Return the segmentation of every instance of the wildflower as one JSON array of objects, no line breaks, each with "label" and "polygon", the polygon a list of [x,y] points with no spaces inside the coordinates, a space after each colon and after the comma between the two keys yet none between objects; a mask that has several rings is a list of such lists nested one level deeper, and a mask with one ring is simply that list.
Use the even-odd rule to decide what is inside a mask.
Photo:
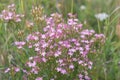
[{"label": "wildflower", "polygon": [[42,43],[42,48],[46,48],[48,45],[48,43],[44,43],[43,45]]},{"label": "wildflower", "polygon": [[57,69],[56,67],[57,72],[60,72],[62,69],[58,67]]},{"label": "wildflower", "polygon": [[58,61],[61,65],[63,61],[64,60],[60,59]]},{"label": "wildflower", "polygon": [[42,60],[44,62],[48,61],[46,59],[46,58],[43,57]]},{"label": "wildflower", "polygon": [[12,4],[10,5],[9,5],[7,9],[3,10],[1,14],[0,15],[0,19],[1,19],[6,22],[11,21],[17,22],[21,22],[21,19],[25,16],[21,14],[17,14],[15,11],[15,6],[16,5]]},{"label": "wildflower", "polygon": [[26,42],[22,41],[19,42],[17,41],[16,40],[15,45],[16,45],[18,49],[20,49],[24,46]]},{"label": "wildflower", "polygon": [[101,21],[102,21],[109,17],[109,15],[105,13],[99,13],[94,16]]},{"label": "wildflower", "polygon": [[85,10],[86,8],[86,6],[85,5],[81,5],[80,8],[81,10]]},{"label": "wildflower", "polygon": [[46,38],[46,35],[42,34],[44,35],[41,35],[41,38],[44,39]]},{"label": "wildflower", "polygon": [[37,22],[41,22],[45,20],[45,18],[44,11],[42,6],[35,6],[37,7],[33,7],[32,10],[33,11],[31,11],[35,21]]},{"label": "wildflower", "polygon": [[16,4],[12,4],[7,6],[8,9],[12,9],[12,11],[14,11],[15,5]]},{"label": "wildflower", "polygon": [[78,78],[83,78],[83,75],[81,74],[77,75],[80,77]]},{"label": "wildflower", "polygon": [[27,41],[34,40],[32,41],[36,40],[35,41],[39,39],[38,36],[37,36],[30,34],[29,34],[26,39]]},{"label": "wildflower", "polygon": [[[26,39],[28,44],[29,45],[25,45],[29,48],[32,48],[33,52],[38,53],[28,58],[28,62],[26,64],[28,71],[25,72],[28,74],[39,74],[39,72],[42,73],[41,71],[45,71],[41,69],[43,69],[50,66],[50,68],[53,68],[49,70],[53,70],[52,76],[53,74],[54,76],[54,69],[61,74],[65,75],[65,74],[69,75],[74,73],[75,67],[75,65],[79,65],[76,69],[80,69],[81,70],[78,70],[80,74],[79,77],[80,80],[87,79],[89,79],[87,71],[91,69],[93,64],[91,60],[90,62],[89,55],[87,55],[91,53],[97,51],[96,48],[98,49],[101,47],[97,48],[96,43],[97,41],[97,45],[99,42],[99,44],[104,43],[105,37],[103,34],[96,34],[94,30],[82,29],[82,24],[80,24],[78,23],[78,19],[75,18],[75,15],[69,14],[69,18],[66,24],[64,21],[56,22],[55,20],[61,17],[59,14],[52,14],[51,16],[45,19],[46,23],[44,29],[43,27],[43,32],[34,32],[28,35]],[[19,43],[19,45],[16,41],[16,45],[22,47],[26,44]],[[34,80],[42,80],[42,77],[38,77]],[[85,69],[84,72],[82,69]],[[45,74],[49,75],[48,73]],[[77,74],[76,74],[74,75],[79,75]],[[39,68],[40,66],[40,70]],[[42,66],[43,65],[45,66]]]},{"label": "wildflower", "polygon": [[4,73],[8,73],[10,70],[10,68],[7,68],[4,72]]},{"label": "wildflower", "polygon": [[37,74],[38,74],[38,70],[39,71],[37,67],[33,67],[31,71],[32,73]]},{"label": "wildflower", "polygon": [[22,71],[25,73],[27,73],[27,70],[23,69]]},{"label": "wildflower", "polygon": [[72,63],[69,67],[70,69],[74,69],[74,65]]},{"label": "wildflower", "polygon": [[36,46],[35,51],[39,52],[41,50],[39,49],[41,48],[37,47]]},{"label": "wildflower", "polygon": [[34,23],[29,21],[26,21],[26,24],[27,28],[32,29],[32,28],[34,25]]},{"label": "wildflower", "polygon": [[14,68],[15,72],[19,72],[20,70],[21,69],[16,67]]},{"label": "wildflower", "polygon": [[33,57],[29,57],[29,60],[33,60]]},{"label": "wildflower", "polygon": [[51,16],[55,24],[57,24],[61,22],[62,22],[62,15],[61,15],[57,13],[53,13],[52,15],[51,13]]},{"label": "wildflower", "polygon": [[72,48],[73,49],[69,49],[69,51],[74,53],[75,51],[76,53],[76,50]]},{"label": "wildflower", "polygon": [[61,72],[63,74],[67,74],[67,73],[65,69],[61,69],[60,73]]},{"label": "wildflower", "polygon": [[72,52],[68,52],[68,53],[71,57],[74,53]]},{"label": "wildflower", "polygon": [[35,67],[36,66],[36,62],[34,60],[33,62],[29,62],[27,63],[29,67]]},{"label": "wildflower", "polygon": [[92,80],[87,76],[85,76],[85,80]]},{"label": "wildflower", "polygon": [[53,78],[49,79],[52,80],[56,80]]},{"label": "wildflower", "polygon": [[21,36],[25,33],[23,32],[25,31],[21,30],[19,31],[18,32],[18,36]]},{"label": "wildflower", "polygon": [[81,64],[84,62],[81,60],[79,60],[78,63]]},{"label": "wildflower", "polygon": [[42,77],[38,77],[34,80],[43,80],[43,78]]},{"label": "wildflower", "polygon": [[61,53],[62,52],[58,51],[55,53],[55,57],[59,57],[57,56],[61,55]]},{"label": "wildflower", "polygon": [[77,60],[77,58],[72,58],[72,60],[76,62]]}]

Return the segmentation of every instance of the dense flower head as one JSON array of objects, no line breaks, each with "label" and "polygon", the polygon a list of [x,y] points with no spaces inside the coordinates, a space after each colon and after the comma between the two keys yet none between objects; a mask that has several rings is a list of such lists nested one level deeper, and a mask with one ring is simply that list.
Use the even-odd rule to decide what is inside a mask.
[{"label": "dense flower head", "polygon": [[[85,79],[86,80],[90,80],[89,76],[87,71],[91,69],[92,69],[93,62],[90,60],[88,55],[93,53],[94,52],[95,54],[95,50],[97,50],[105,41],[105,36],[102,34],[96,34],[94,30],[83,29],[83,26],[74,15],[70,14],[68,15],[70,16],[67,21],[67,23],[65,22],[61,19],[61,21],[55,22],[56,18],[62,18],[62,16],[57,13],[53,14],[49,17],[46,18],[46,25],[43,29],[43,32],[35,32],[31,33],[26,37],[25,41],[15,42],[15,44],[18,48],[19,49],[25,46],[29,49],[34,50],[35,54],[34,56],[29,57],[25,65],[26,68],[27,66],[26,72],[27,70],[27,75],[34,74],[36,75],[40,73],[42,68],[43,69],[45,68],[43,67],[48,65],[50,61],[53,61],[51,66],[54,66],[54,68],[50,68],[50,70],[54,71],[61,74],[61,75],[65,75],[73,73],[76,69],[76,67],[81,68],[78,72],[79,75],[77,77],[81,80]],[[43,80],[41,79],[43,78],[39,77],[34,80]],[[100,45],[95,46],[96,43]],[[42,66],[43,64],[47,64],[46,65]],[[8,72],[9,70],[5,71]]]},{"label": "dense flower head", "polygon": [[43,22],[44,21],[46,16],[44,15],[44,11],[42,6],[38,5],[40,6],[33,6],[31,12],[32,12],[32,16],[33,16],[35,21],[38,22]]},{"label": "dense flower head", "polygon": [[7,9],[5,9],[1,12],[0,17],[0,19],[6,22],[12,21],[17,22],[21,22],[21,19],[25,16],[22,14],[17,14],[15,8],[15,4],[10,4],[12,5],[8,5]]}]

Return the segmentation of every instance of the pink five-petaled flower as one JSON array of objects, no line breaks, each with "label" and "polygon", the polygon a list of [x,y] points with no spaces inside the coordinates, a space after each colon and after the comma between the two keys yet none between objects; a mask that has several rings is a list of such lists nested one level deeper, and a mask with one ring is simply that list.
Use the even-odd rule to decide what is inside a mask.
[{"label": "pink five-petaled flower", "polygon": [[29,62],[27,63],[29,67],[35,67],[36,66],[36,62],[34,60],[33,62]]},{"label": "pink five-petaled flower", "polygon": [[10,68],[7,68],[4,72],[4,73],[8,73],[10,70]]},{"label": "pink five-petaled flower", "polygon": [[84,77],[82,76],[84,75],[80,74],[78,76],[80,80],[84,80],[82,78]]},{"label": "pink five-petaled flower", "polygon": [[63,74],[67,74],[67,71],[65,69],[61,69],[60,73],[61,72]]},{"label": "pink five-petaled flower", "polygon": [[19,72],[20,70],[20,68],[16,67],[14,68],[15,72]]},{"label": "pink five-petaled flower", "polygon": [[26,39],[28,41],[32,40],[33,41],[39,40],[38,36],[32,35],[33,34],[29,34]]},{"label": "pink five-petaled flower", "polygon": [[18,49],[20,49],[27,43],[23,41],[18,42],[17,40],[14,44],[16,45]]},{"label": "pink five-petaled flower", "polygon": [[58,52],[55,52],[54,56],[57,57],[60,55],[61,55],[61,51],[56,51]]},{"label": "pink five-petaled flower", "polygon": [[34,80],[43,80],[43,78],[42,77],[38,77]]},{"label": "pink five-petaled flower", "polygon": [[55,69],[58,71],[56,72],[60,72],[61,70],[61,68],[59,67]]},{"label": "pink five-petaled flower", "polygon": [[38,69],[40,68],[34,67],[33,67],[31,71],[33,74],[38,74],[39,70]]},{"label": "pink five-petaled flower", "polygon": [[70,69],[74,69],[74,65],[72,64],[70,65],[69,66]]}]

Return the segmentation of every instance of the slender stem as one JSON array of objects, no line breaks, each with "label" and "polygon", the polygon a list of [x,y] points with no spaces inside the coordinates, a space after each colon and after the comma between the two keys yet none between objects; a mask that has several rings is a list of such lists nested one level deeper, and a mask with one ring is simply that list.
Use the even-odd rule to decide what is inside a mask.
[{"label": "slender stem", "polygon": [[98,24],[98,32],[101,33],[100,23],[99,20],[97,20]]},{"label": "slender stem", "polygon": [[74,7],[73,3],[74,4],[73,0],[71,2],[71,13],[73,13],[73,5]]},{"label": "slender stem", "polygon": [[24,2],[25,1],[21,0],[20,5],[21,3],[21,10],[24,14]]}]

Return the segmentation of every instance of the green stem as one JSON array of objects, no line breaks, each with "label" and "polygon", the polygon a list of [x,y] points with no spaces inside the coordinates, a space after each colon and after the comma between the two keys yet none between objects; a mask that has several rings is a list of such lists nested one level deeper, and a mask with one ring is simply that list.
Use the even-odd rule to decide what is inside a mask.
[{"label": "green stem", "polygon": [[21,10],[24,14],[24,1],[22,0],[20,0]]},{"label": "green stem", "polygon": [[99,20],[97,20],[98,24],[98,32],[101,33],[100,23]]},{"label": "green stem", "polygon": [[73,5],[74,7],[73,3],[74,4],[73,0],[71,2],[71,13],[73,13]]}]

